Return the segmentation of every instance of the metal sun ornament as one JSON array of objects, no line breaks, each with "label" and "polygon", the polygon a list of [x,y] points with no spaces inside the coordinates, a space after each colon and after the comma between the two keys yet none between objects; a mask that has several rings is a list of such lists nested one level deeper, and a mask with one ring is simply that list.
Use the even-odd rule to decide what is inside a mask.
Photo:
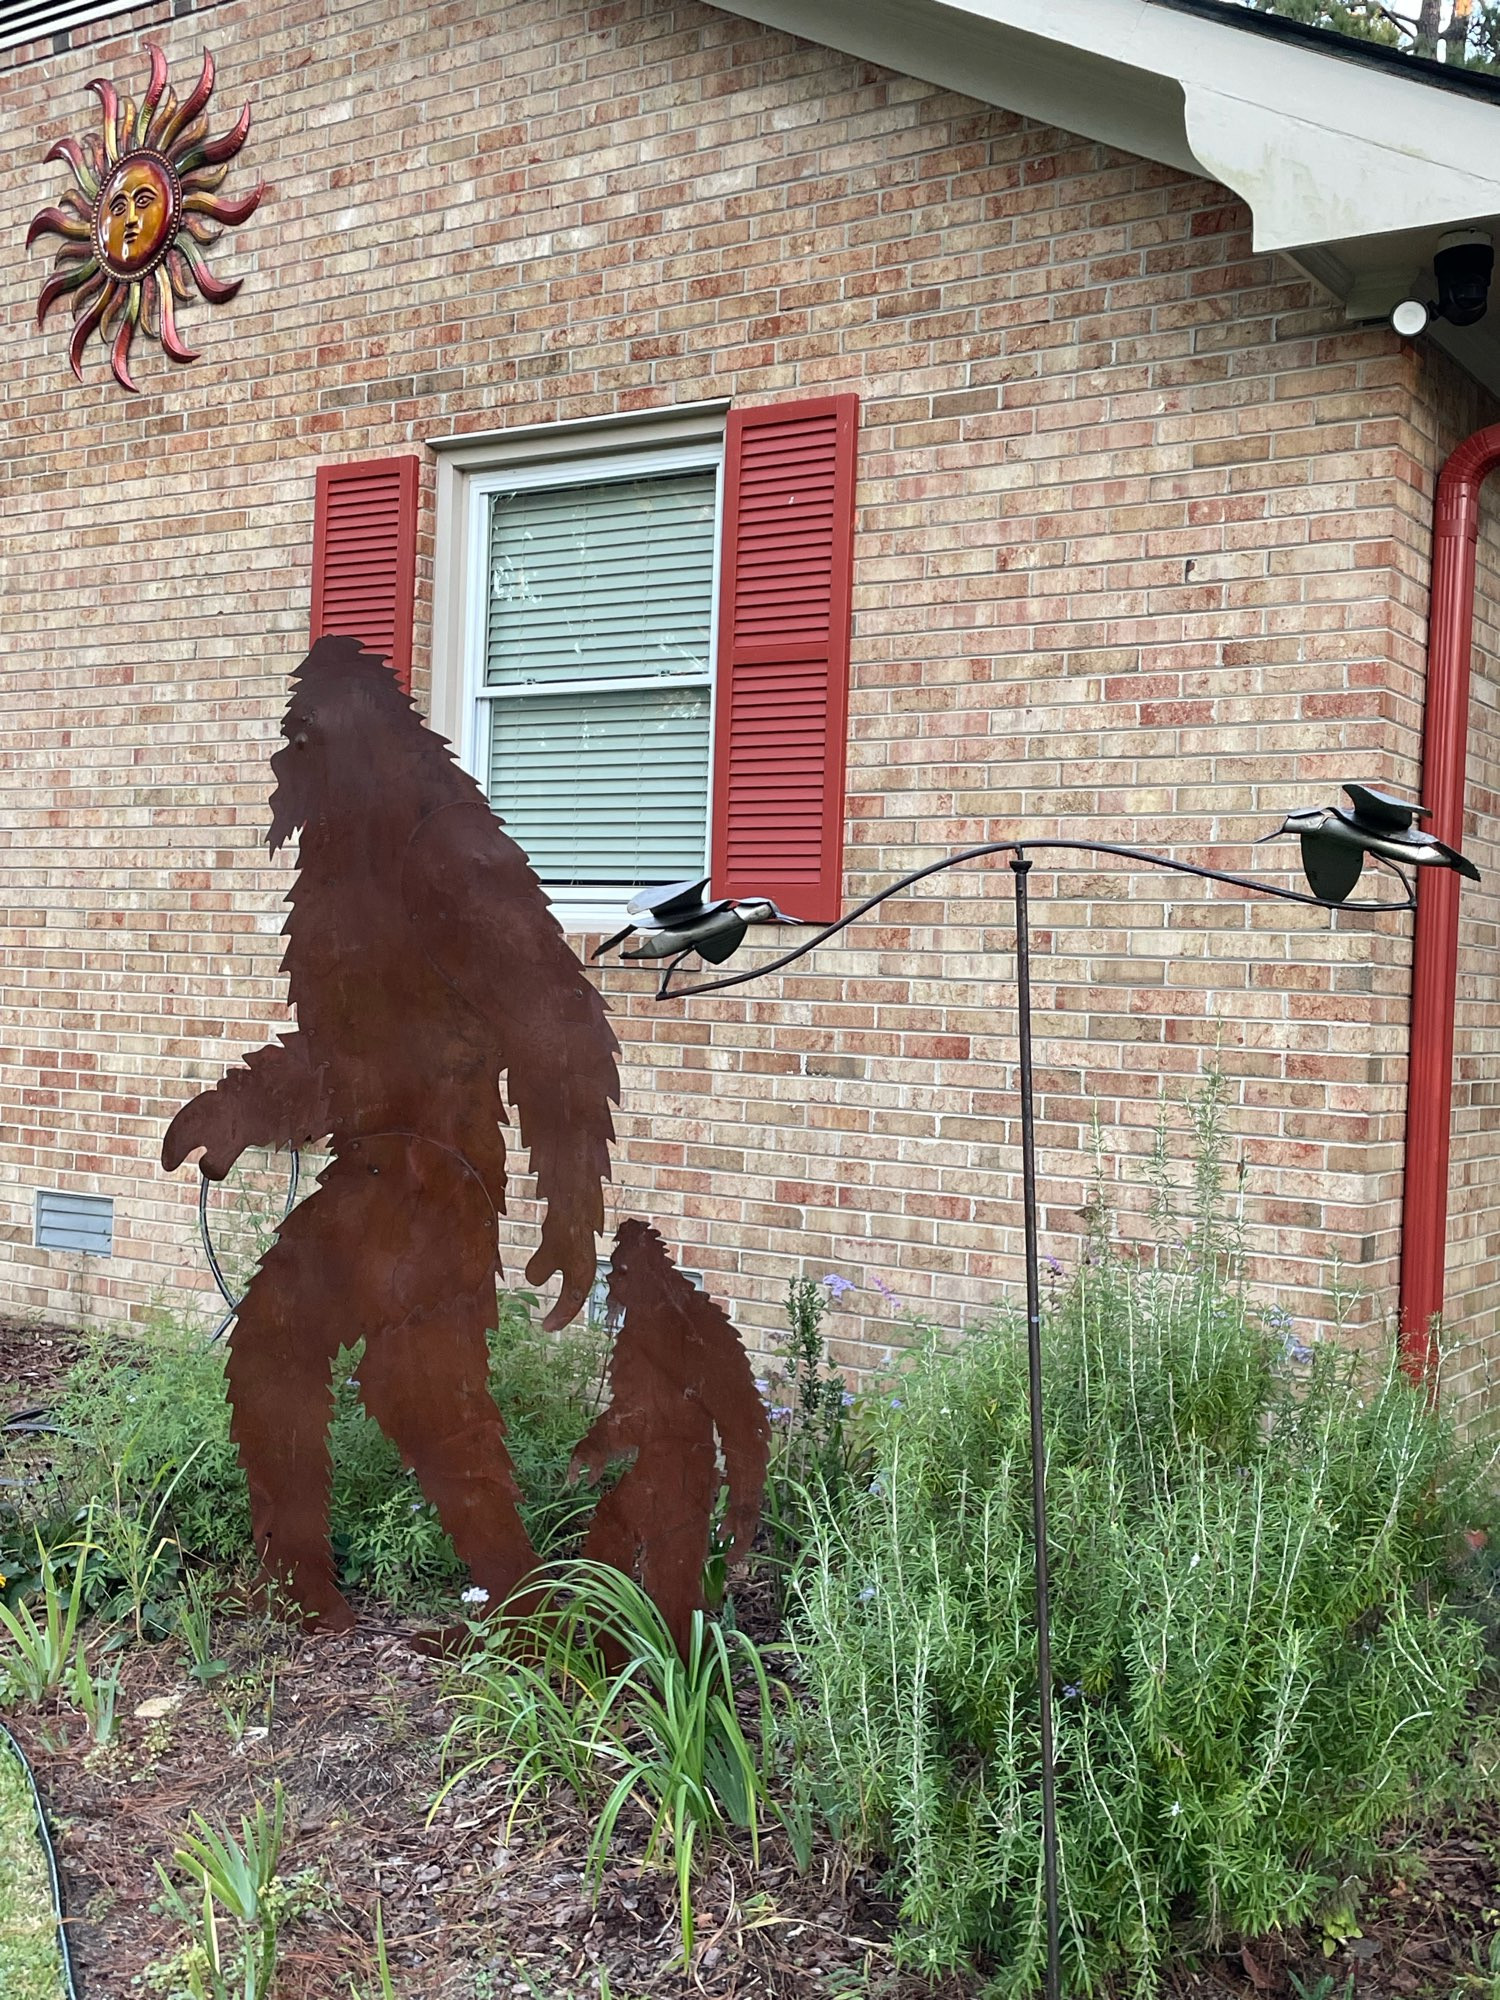
[{"label": "metal sun ornament", "polygon": [[252,117],[248,104],[221,138],[210,138],[206,110],[216,82],[213,57],[205,51],[199,81],[181,102],[169,84],[167,59],[158,46],[148,43],[150,69],[145,95],[137,102],[100,77],[89,82],[103,109],[101,134],[57,140],[45,159],[67,161],[75,184],[32,219],[26,246],[47,234],[64,239],[38,300],[39,328],[54,304],[71,293],[74,325],[69,347],[70,365],[81,382],[83,349],[96,329],[109,350],[112,373],[124,389],[139,393],[128,366],[131,344],[138,331],[158,340],[172,361],[189,363],[198,357],[178,335],[174,306],[198,293],[213,305],[232,300],[243,282],[215,278],[202,253],[220,239],[215,224],[237,226],[249,218],[263,197],[263,183],[239,199],[222,199],[216,193],[248,136]]}]

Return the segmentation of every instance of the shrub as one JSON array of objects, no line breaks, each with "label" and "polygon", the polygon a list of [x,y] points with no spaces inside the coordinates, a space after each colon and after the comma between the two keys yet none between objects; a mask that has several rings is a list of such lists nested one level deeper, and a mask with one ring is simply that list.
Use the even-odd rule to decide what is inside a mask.
[{"label": "shrub", "polygon": [[[206,1346],[201,1331],[163,1318],[146,1341],[122,1355],[106,1336],[74,1371],[55,1417],[61,1431],[53,1475],[30,1489],[30,1502],[15,1508],[10,1532],[19,1540],[40,1522],[49,1545],[66,1540],[76,1511],[95,1499],[101,1521],[142,1519],[169,1495],[159,1523],[183,1555],[229,1565],[249,1554],[249,1498],[230,1435],[222,1346]],[[363,1411],[358,1388],[359,1348],[341,1351],[334,1365],[332,1536],[343,1583],[373,1590],[401,1607],[426,1607],[455,1588],[463,1573],[434,1512],[404,1468],[396,1450]],[[602,1370],[601,1338],[585,1329],[557,1338],[545,1335],[536,1322],[531,1294],[501,1294],[491,1345],[491,1386],[502,1409],[529,1530],[543,1555],[564,1548],[589,1499],[565,1485],[570,1452],[594,1414]],[[123,1582],[97,1555],[91,1567],[90,1604],[103,1610],[100,1594]]]},{"label": "shrub", "polygon": [[[1064,1972],[1069,1990],[1092,1993],[1112,1979],[1147,1993],[1174,1932],[1253,1934],[1313,1914],[1450,1761],[1482,1669],[1480,1635],[1450,1602],[1450,1559],[1479,1496],[1471,1469],[1423,1398],[1395,1374],[1363,1393],[1352,1358],[1332,1346],[1296,1350],[1211,1268],[1144,1271],[1097,1253],[1048,1315],[1045,1361]],[[874,1422],[875,1475],[844,1511],[814,1508],[815,1546],[795,1585],[794,1642],[807,1691],[814,1772],[866,1849],[887,1857],[908,1959],[931,1973],[975,1959],[996,1969],[992,1992],[1021,1995],[1039,1984],[1043,1959],[1038,1742],[1024,1327],[1012,1316],[948,1349],[932,1335]]]}]

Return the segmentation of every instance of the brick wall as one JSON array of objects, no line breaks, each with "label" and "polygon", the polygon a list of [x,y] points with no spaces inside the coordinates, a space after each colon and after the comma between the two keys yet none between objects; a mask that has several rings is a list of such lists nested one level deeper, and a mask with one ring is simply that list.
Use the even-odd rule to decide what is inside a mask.
[{"label": "brick wall", "polygon": [[[1272,871],[1295,853],[1241,844],[1352,772],[1411,785],[1426,485],[1413,358],[1383,331],[1352,332],[1287,264],[1251,253],[1247,214],[1217,188],[694,5],[456,0],[418,12],[389,1],[233,0],[191,12],[146,8],[61,54],[23,50],[0,75],[0,184],[10,241],[61,183],[46,146],[89,123],[91,75],[138,87],[147,36],[163,42],[180,81],[212,47],[226,114],[250,97],[257,122],[229,189],[265,175],[267,198],[215,261],[245,292],[183,327],[204,358],[187,371],[142,354],[135,400],[113,387],[96,343],[81,390],[66,372],[64,329],[32,330],[42,253],[6,265],[1,542],[7,705],[0,764],[5,1128],[0,1154],[4,1300],[14,1307],[132,1317],[201,1288],[188,1175],[162,1177],[154,1153],[174,1105],[281,1020],[277,935],[288,871],[264,858],[265,757],[306,628],[314,467],[443,435],[728,396],[747,401],[855,389],[862,399],[849,794],[850,895],[961,842],[1082,830]],[[874,1366],[902,1328],[872,1281],[950,1325],[984,1309],[1015,1275],[1018,1241],[1008,879],[979,870],[895,907],[765,992],[654,1010],[637,974],[604,975],[627,1046],[616,1212],[650,1214],[754,1329],[774,1329],[787,1276],[839,1270],[861,1286],[838,1320],[848,1362]],[[1158,1107],[1220,1064],[1254,1270],[1300,1317],[1326,1318],[1328,1251],[1366,1291],[1355,1318],[1380,1325],[1394,1286],[1407,951],[1405,924],[1288,910],[1106,865],[1033,881],[1046,1251],[1072,1264],[1097,1167],[1126,1234],[1139,1234]],[[114,1194],[118,1256],[88,1265],[29,1247],[36,1185]],[[419,691],[430,669],[431,464],[416,641]]]}]

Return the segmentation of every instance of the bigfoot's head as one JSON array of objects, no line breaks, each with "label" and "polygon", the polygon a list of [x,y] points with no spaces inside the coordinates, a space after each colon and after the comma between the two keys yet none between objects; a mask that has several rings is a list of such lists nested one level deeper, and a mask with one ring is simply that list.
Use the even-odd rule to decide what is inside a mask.
[{"label": "bigfoot's head", "polygon": [[388,807],[397,797],[412,798],[425,789],[424,776],[441,774],[450,792],[461,779],[443,740],[425,726],[388,666],[351,637],[320,638],[293,675],[293,692],[281,727],[286,744],[269,760],[277,782],[271,798],[270,848],[273,853],[295,834],[328,818],[343,820],[373,800]]}]

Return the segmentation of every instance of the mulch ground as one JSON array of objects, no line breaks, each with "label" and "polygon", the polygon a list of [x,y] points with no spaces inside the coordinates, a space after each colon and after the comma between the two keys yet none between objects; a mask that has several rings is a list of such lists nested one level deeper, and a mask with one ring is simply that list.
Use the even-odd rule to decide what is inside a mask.
[{"label": "mulch ground", "polygon": [[[698,1881],[696,1945],[689,1970],[679,1968],[674,1885],[644,1862],[644,1824],[627,1828],[596,1891],[583,1875],[591,1827],[571,1800],[552,1797],[512,1822],[501,1776],[467,1780],[432,1811],[443,1777],[442,1740],[454,1713],[443,1697],[446,1669],[412,1649],[418,1626],[367,1607],[356,1632],[320,1639],[256,1621],[221,1619],[213,1646],[227,1670],[204,1686],[190,1677],[180,1643],[133,1647],[122,1655],[119,1740],[104,1751],[89,1745],[81,1717],[68,1708],[8,1715],[33,1761],[56,1827],[81,2000],[140,2000],[139,1976],[181,1942],[156,1874],[196,1815],[230,1829],[281,1781],[289,1820],[281,1873],[314,1870],[323,1900],[285,1930],[277,2000],[349,2000],[351,1979],[374,2000],[372,1939],[380,1908],[399,2000],[598,2000],[681,2000],[975,2000],[984,1982],[970,1976],[933,1987],[894,1966],[891,1913],[874,1880],[826,1855],[801,1875],[783,1838],[764,1843],[759,1868],[738,1848],[712,1853]],[[1489,1977],[1491,1943],[1500,1933],[1500,1810],[1486,1806],[1457,1825],[1428,1827],[1394,1853],[1388,1879],[1365,1900],[1359,1935],[1325,1956],[1321,1939],[1273,1938],[1177,1969],[1168,1985],[1183,2000],[1260,2000],[1263,1995],[1363,1995],[1365,2000],[1447,2000],[1500,1993]],[[78,1348],[65,1332],[0,1324],[0,1416],[43,1402]]]}]

